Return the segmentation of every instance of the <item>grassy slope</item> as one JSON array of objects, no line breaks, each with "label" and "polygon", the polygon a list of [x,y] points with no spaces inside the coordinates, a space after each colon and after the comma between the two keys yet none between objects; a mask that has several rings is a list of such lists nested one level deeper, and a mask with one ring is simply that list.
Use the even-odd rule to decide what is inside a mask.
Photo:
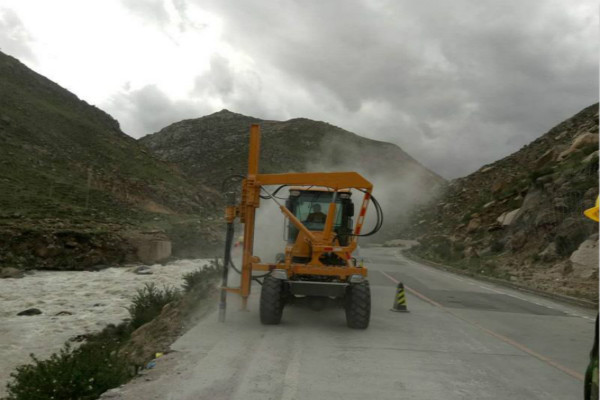
[{"label": "grassy slope", "polygon": [[[119,232],[126,229],[148,228],[158,224],[164,226],[180,218],[203,218],[214,214],[215,206],[212,193],[205,188],[196,189],[173,167],[149,155],[143,147],[122,132],[116,120],[97,108],[79,100],[76,96],[28,68],[12,57],[0,53],[0,226],[5,238],[26,232],[47,232],[76,230],[91,233]],[[17,259],[20,249],[0,247],[0,257],[10,251]],[[17,264],[22,264],[26,261],[21,259]]]}]

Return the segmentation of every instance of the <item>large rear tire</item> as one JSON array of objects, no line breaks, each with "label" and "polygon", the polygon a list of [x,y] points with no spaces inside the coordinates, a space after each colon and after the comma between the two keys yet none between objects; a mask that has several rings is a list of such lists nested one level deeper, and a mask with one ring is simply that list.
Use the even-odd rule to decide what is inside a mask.
[{"label": "large rear tire", "polygon": [[269,276],[264,279],[262,287],[260,299],[260,319],[262,324],[269,325],[275,325],[280,323],[284,306],[283,292],[284,290],[284,281]]},{"label": "large rear tire", "polygon": [[345,301],[345,306],[347,326],[354,329],[365,329],[369,326],[371,309],[371,299],[369,282],[368,281],[357,284],[353,284],[349,286]]}]

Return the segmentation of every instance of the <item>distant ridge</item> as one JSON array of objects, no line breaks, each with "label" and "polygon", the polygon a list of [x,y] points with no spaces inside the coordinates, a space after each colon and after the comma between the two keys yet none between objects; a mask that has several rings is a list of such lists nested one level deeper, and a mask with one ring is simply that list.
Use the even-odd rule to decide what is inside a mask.
[{"label": "distant ridge", "polygon": [[217,189],[223,178],[232,173],[242,173],[246,172],[249,126],[253,123],[260,124],[262,132],[260,168],[262,172],[271,173],[292,171],[357,170],[375,177],[394,177],[400,179],[404,176],[413,175],[421,186],[434,186],[444,182],[442,178],[421,165],[396,145],[366,138],[327,123],[303,118],[296,118],[285,121],[265,120],[232,112],[226,109],[200,118],[184,120],[170,125],[153,134],[142,137],[139,141],[163,160],[177,164],[183,171],[198,181]]}]

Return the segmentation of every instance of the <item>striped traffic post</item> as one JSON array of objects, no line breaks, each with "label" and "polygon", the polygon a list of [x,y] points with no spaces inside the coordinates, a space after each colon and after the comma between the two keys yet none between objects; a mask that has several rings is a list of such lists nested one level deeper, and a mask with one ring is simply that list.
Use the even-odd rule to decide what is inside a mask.
[{"label": "striped traffic post", "polygon": [[397,286],[396,292],[393,305],[391,311],[400,312],[408,312],[406,301],[405,291],[403,283],[399,282]]}]

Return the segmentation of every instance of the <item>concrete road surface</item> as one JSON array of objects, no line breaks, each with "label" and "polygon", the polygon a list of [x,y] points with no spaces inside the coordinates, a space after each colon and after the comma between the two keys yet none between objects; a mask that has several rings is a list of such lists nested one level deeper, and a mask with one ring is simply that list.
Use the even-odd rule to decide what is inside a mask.
[{"label": "concrete road surface", "polygon": [[[583,309],[445,272],[407,260],[394,248],[363,249],[362,254],[370,271],[373,306],[370,327],[364,331],[347,329],[343,309],[329,309],[318,312],[298,306],[287,307],[280,326],[261,326],[258,314],[259,287],[254,288],[249,312],[237,311],[239,299],[230,296],[227,323],[218,324],[216,313],[210,314],[173,345],[174,352],[159,359],[156,367],[126,386],[107,394],[105,398],[124,399],[212,399],[288,399],[309,400],[332,399],[436,399],[453,400],[475,399],[552,400],[582,399],[582,380],[593,338],[595,311]],[[397,280],[407,285],[407,301],[410,313],[390,312]]]}]

